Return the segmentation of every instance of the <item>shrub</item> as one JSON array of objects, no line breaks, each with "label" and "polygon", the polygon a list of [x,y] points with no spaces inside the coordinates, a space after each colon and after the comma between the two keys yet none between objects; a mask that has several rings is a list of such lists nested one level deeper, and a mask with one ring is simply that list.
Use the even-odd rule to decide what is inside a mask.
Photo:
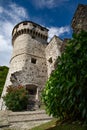
[{"label": "shrub", "polygon": [[10,85],[7,89],[7,93],[3,98],[5,102],[5,104],[9,110],[16,111],[21,111],[26,109],[27,108],[28,100],[28,91],[22,86],[15,87],[11,86]]},{"label": "shrub", "polygon": [[73,34],[73,38],[68,42],[66,46],[65,51],[58,60],[57,68],[56,69],[52,74],[48,80],[46,84],[46,86],[42,94],[43,100],[46,106],[46,109],[49,114],[55,116],[53,117],[69,118],[67,119],[78,120],[82,120],[86,122],[87,122],[87,32],[82,31],[78,34]]}]

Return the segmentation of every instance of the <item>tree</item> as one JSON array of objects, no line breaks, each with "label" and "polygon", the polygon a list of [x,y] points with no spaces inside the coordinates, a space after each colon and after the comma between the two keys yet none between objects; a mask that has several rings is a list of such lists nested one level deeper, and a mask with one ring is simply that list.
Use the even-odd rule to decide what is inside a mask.
[{"label": "tree", "polygon": [[7,89],[7,93],[3,98],[5,102],[5,104],[9,110],[16,111],[20,111],[28,109],[27,108],[28,100],[29,96],[28,95],[28,91],[22,86],[13,87],[15,86],[9,86]]},{"label": "tree", "polygon": [[66,44],[66,47],[64,53],[58,59],[57,67],[48,80],[44,89],[42,95],[43,100],[46,106],[46,109],[49,114],[49,115],[53,115],[55,117],[67,118],[69,119],[78,120],[76,119],[82,120],[87,122],[87,32],[83,31],[82,31],[78,34],[73,34],[73,38]]},{"label": "tree", "polygon": [[1,96],[4,85],[8,71],[8,67],[4,66],[0,66],[0,96]]}]

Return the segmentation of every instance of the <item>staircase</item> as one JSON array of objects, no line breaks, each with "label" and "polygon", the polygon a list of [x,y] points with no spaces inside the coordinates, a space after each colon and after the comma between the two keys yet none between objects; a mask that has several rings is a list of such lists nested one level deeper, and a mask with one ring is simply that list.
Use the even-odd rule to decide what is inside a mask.
[{"label": "staircase", "polygon": [[0,129],[1,130],[1,128],[6,127],[10,126],[9,125],[8,118],[8,112],[6,111],[0,111]]},{"label": "staircase", "polygon": [[39,101],[35,100],[35,95],[30,95],[29,93],[28,105],[27,106],[27,110],[34,111],[34,110],[38,110],[39,109],[38,102]]},{"label": "staircase", "polygon": [[8,112],[8,116],[9,128],[17,130],[26,130],[24,129],[29,130],[34,127],[47,122],[51,120],[53,118],[51,117],[50,117],[46,114],[44,110],[38,110],[36,111],[32,111],[18,112]]}]

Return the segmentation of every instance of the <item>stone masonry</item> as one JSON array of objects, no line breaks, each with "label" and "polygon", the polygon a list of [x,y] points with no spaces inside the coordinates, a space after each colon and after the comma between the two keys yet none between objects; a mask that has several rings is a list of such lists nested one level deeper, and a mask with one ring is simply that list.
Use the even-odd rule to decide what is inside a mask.
[{"label": "stone masonry", "polygon": [[[11,85],[15,86],[22,85],[28,90],[30,96],[29,100],[29,104],[27,106],[28,110],[33,109],[31,110],[38,109],[38,108],[40,104],[40,94],[42,90],[43,89],[47,79],[51,73],[54,69],[54,64],[59,54],[59,57],[61,53],[60,50],[60,46],[62,45],[63,41],[61,40],[56,36],[53,37],[49,44],[48,44],[47,40],[48,36],[48,29],[37,24],[33,22],[29,21],[25,21],[16,25],[13,30],[12,35],[12,40],[13,50],[12,57],[10,61],[10,65],[9,70],[6,81],[3,91],[2,95],[3,97],[6,93],[7,86]],[[1,110],[5,110],[6,108],[2,99],[1,100]],[[50,60],[51,58],[51,62]]]},{"label": "stone masonry", "polygon": [[76,11],[72,20],[71,27],[72,25],[73,30],[75,33],[79,33],[80,30],[84,30],[87,31],[87,5],[79,4]]},{"label": "stone masonry", "polygon": [[[56,36],[55,36],[51,39],[49,43],[47,42],[48,36],[48,29],[37,24],[33,22],[29,21],[23,21],[15,26],[12,33],[12,40],[13,50],[12,57],[10,61],[10,65],[9,70],[6,81],[4,87],[3,91],[2,96],[3,97],[6,93],[7,86],[11,85],[15,86],[22,85],[28,90],[30,97],[29,103],[27,106],[27,108],[33,110],[38,109],[38,108],[40,104],[40,96],[41,92],[44,87],[47,80],[55,68],[55,64],[58,57],[59,55],[60,57],[62,52],[63,52],[65,45],[65,41],[68,41],[66,40],[62,40]],[[74,16],[72,20],[72,27],[74,32],[77,33],[81,30],[87,30],[87,5],[78,5],[77,9]],[[2,98],[1,98],[0,103],[0,110],[6,110],[6,107],[4,103]]]}]

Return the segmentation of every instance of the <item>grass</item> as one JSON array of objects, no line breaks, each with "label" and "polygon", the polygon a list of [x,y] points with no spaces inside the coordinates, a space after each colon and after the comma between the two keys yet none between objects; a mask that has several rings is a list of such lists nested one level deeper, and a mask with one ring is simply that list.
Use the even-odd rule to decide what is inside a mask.
[{"label": "grass", "polygon": [[46,108],[46,106],[42,103],[40,107],[40,110],[45,110]]},{"label": "grass", "polygon": [[61,122],[56,119],[53,119],[53,120],[49,122],[36,127],[31,129],[32,130],[87,130],[87,125],[82,125],[78,123],[74,122],[76,123],[65,123],[61,124]]}]

